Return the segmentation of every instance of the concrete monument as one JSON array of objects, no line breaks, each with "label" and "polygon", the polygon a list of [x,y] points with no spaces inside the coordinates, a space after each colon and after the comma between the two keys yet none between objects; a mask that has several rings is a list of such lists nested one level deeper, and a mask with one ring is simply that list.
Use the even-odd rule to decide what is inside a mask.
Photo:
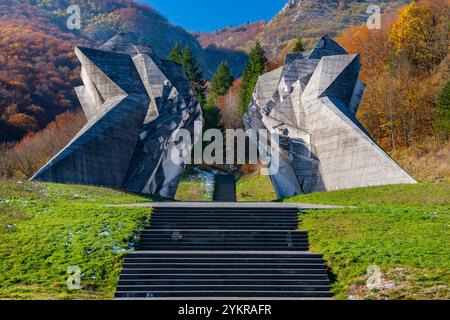
[{"label": "concrete monument", "polygon": [[75,89],[88,121],[86,125],[70,143],[41,169],[32,179],[49,182],[105,186],[137,193],[154,194],[170,198],[175,196],[185,166],[172,163],[170,155],[175,145],[170,138],[175,130],[185,128],[194,134],[194,121],[203,121],[201,107],[195,98],[189,82],[181,66],[175,63],[160,59],[155,55],[150,47],[133,45],[128,40],[124,33],[120,33],[98,49],[76,47],[76,54],[82,65],[81,75],[84,85]]},{"label": "concrete monument", "polygon": [[325,35],[313,50],[302,53],[288,55],[283,66],[259,77],[251,103],[244,119],[246,129],[268,129],[272,134],[277,133],[280,137],[280,144],[274,149],[279,155],[279,170],[271,176],[273,184],[279,197],[283,198],[307,193],[392,184],[410,184],[416,181],[396,163],[376,144],[356,118],[365,87],[358,79],[361,68],[359,55],[349,54],[329,37]]}]

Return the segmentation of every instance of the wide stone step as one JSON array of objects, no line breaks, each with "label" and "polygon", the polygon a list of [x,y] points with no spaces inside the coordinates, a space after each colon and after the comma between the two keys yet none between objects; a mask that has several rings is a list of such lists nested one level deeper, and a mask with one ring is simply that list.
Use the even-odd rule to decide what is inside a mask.
[{"label": "wide stone step", "polygon": [[[289,230],[293,230],[297,229],[297,227],[289,226],[290,227],[282,226],[246,226],[228,225],[230,226],[222,227],[223,228],[221,229],[225,231],[237,229],[237,227],[240,227],[240,229],[247,230],[262,230],[269,229],[282,231]],[[188,225],[182,226],[184,225],[176,225],[178,226],[174,226],[174,230],[180,230],[178,231],[188,230],[193,228],[193,226]],[[216,226],[212,225],[213,226],[203,226],[197,227],[197,229],[204,230],[218,230],[216,229],[220,226]],[[169,227],[171,227],[166,224],[160,224],[162,225],[158,225],[154,226],[154,230],[165,230]]]},{"label": "wide stone step", "polygon": [[183,278],[185,279],[148,279],[120,280],[118,284],[120,287],[129,286],[149,286],[153,285],[162,286],[173,285],[182,283],[183,285],[190,286],[202,286],[206,285],[211,286],[248,286],[252,285],[275,286],[291,285],[294,286],[330,286],[330,280],[304,280],[282,279],[247,279],[243,280],[237,279],[197,279],[199,280]]},{"label": "wide stone step", "polygon": [[284,275],[288,274],[303,275],[309,274],[320,275],[327,275],[326,268],[321,266],[320,268],[316,269],[308,268],[304,269],[274,268],[245,268],[241,266],[240,268],[218,268],[214,269],[202,268],[134,268],[128,267],[123,270],[123,274],[141,274],[145,275],[150,274],[162,274],[160,273],[169,274],[248,274],[258,273],[271,274],[277,274]]},{"label": "wide stone step", "polygon": [[158,216],[167,217],[199,217],[204,218],[206,217],[211,218],[230,217],[234,217],[238,218],[243,217],[266,218],[278,219],[285,218],[293,218],[297,219],[299,215],[295,214],[286,214],[264,213],[237,213],[239,212],[233,213],[226,213],[204,214],[196,212],[188,213],[165,213],[157,212],[152,214],[152,217],[160,217]]},{"label": "wide stone step", "polygon": [[287,218],[277,219],[272,217],[270,218],[244,217],[177,217],[155,216],[151,218],[151,223],[160,222],[177,223],[175,222],[183,223],[187,222],[194,223],[229,223],[233,222],[240,223],[288,223],[298,224],[298,219],[294,218]]},{"label": "wide stone step", "polygon": [[[247,226],[250,225],[261,225],[268,226],[272,225],[279,226],[292,226],[299,227],[299,222],[295,220],[287,221],[271,220],[246,220],[232,219],[210,220],[197,220],[188,219],[180,220],[158,219],[152,219],[150,223],[151,229],[156,224],[182,224],[191,225],[195,227],[195,225],[203,226],[208,225],[216,225],[220,226],[233,225],[237,225],[242,224]],[[285,231],[295,231],[289,229]]]},{"label": "wide stone step", "polygon": [[188,220],[182,221],[157,221],[151,220],[151,226],[152,230],[155,225],[166,224],[174,224],[172,225],[183,224],[193,226],[193,230],[197,225],[200,227],[208,226],[206,227],[217,226],[221,226],[225,227],[231,225],[238,226],[241,224],[246,226],[268,226],[266,227],[275,226],[293,226],[297,227],[299,223],[296,221],[289,222],[277,221],[220,221],[222,222],[214,221],[200,221],[198,222]]},{"label": "wide stone step", "polygon": [[155,280],[170,281],[196,280],[229,281],[275,281],[279,280],[292,281],[320,281],[329,282],[328,275],[323,273],[319,274],[278,274],[274,273],[270,274],[263,273],[243,274],[238,273],[232,274],[203,274],[199,273],[193,274],[167,274],[163,273],[159,274],[151,273],[153,274],[121,274],[120,279],[122,281],[151,281]]},{"label": "wide stone step", "polygon": [[306,238],[293,238],[289,239],[285,238],[260,239],[250,238],[226,238],[222,237],[214,238],[213,237],[207,238],[197,238],[193,237],[191,238],[187,237],[179,238],[174,237],[160,238],[148,238],[144,237],[140,239],[139,244],[143,244],[148,245],[153,243],[162,244],[164,243],[169,244],[198,244],[231,245],[229,244],[242,245],[248,244],[255,245],[259,245],[263,244],[272,245],[288,245],[309,244],[308,239]]},{"label": "wide stone step", "polygon": [[144,298],[152,299],[157,298],[199,298],[200,300],[212,298],[262,298],[301,298],[305,299],[322,298],[332,298],[333,294],[328,291],[318,292],[320,291],[283,291],[279,290],[273,291],[239,291],[235,290],[225,291],[179,291],[175,292],[171,291],[136,292],[116,292],[116,298],[133,298],[137,299]]},{"label": "wide stone step", "polygon": [[323,259],[322,255],[306,252],[295,253],[271,252],[248,252],[244,253],[240,252],[231,252],[227,251],[219,252],[198,252],[176,251],[163,252],[157,251],[136,251],[125,255],[125,258],[144,258],[167,259],[186,259],[187,261],[190,259],[213,259],[217,260],[238,259],[242,261],[251,261],[261,259],[267,259],[270,261],[291,260],[293,261],[305,259]]},{"label": "wide stone step", "polygon": [[257,225],[229,224],[224,226],[218,225],[203,225],[181,224],[176,224],[158,223],[153,225],[152,224],[152,228],[156,230],[164,230],[172,227],[173,229],[178,230],[188,230],[194,228],[204,230],[216,230],[219,228],[226,231],[227,230],[243,229],[252,230],[264,230],[268,229],[275,230],[294,230],[299,227],[296,225],[275,225],[271,224],[263,225]]},{"label": "wide stone step", "polygon": [[300,285],[283,285],[279,284],[275,285],[243,285],[239,286],[231,285],[185,285],[177,284],[175,285],[129,285],[125,286],[119,285],[116,287],[118,292],[124,291],[139,292],[168,291],[183,291],[187,290],[192,291],[240,291],[244,292],[251,291],[281,291],[285,292],[300,291],[316,291],[321,292],[328,291],[331,289],[329,285],[308,285],[304,286]]},{"label": "wide stone step", "polygon": [[176,208],[172,209],[158,208],[153,209],[153,213],[170,214],[190,214],[194,213],[199,214],[215,215],[220,214],[259,214],[263,215],[265,214],[288,215],[298,215],[300,214],[299,210],[295,209],[289,209],[263,208],[222,208],[218,207],[213,209],[207,208],[192,208],[186,209]]},{"label": "wide stone step", "polygon": [[320,258],[289,259],[250,259],[246,260],[237,258],[221,258],[223,259],[215,258],[185,258],[181,259],[177,258],[166,258],[136,257],[126,257],[124,261],[126,263],[177,263],[182,262],[186,264],[199,263],[227,263],[247,265],[248,264],[284,264],[284,265],[305,263],[308,264],[320,264],[324,261]]},{"label": "wide stone step", "polygon": [[199,238],[185,236],[178,238],[177,236],[173,237],[165,236],[167,237],[146,237],[144,236],[140,239],[139,244],[163,243],[174,244],[178,244],[182,243],[189,244],[198,244],[202,243],[219,245],[220,244],[240,244],[238,243],[258,244],[260,245],[265,243],[284,244],[284,245],[299,244],[309,243],[307,238],[295,238],[297,237],[289,238],[284,237],[282,238],[272,238],[268,239],[258,238],[233,238],[219,237],[215,238],[211,237],[197,237]]},{"label": "wide stone step", "polygon": [[139,243],[138,248],[140,250],[167,251],[189,250],[194,251],[221,251],[225,250],[246,251],[256,250],[263,251],[285,250],[286,251],[308,251],[309,247],[309,242],[289,243],[283,242],[266,244],[265,248],[261,249],[261,244],[255,243],[222,243],[218,242],[214,243],[200,243],[190,242],[185,243],[161,242],[155,244],[152,242],[146,242],[142,243]]},{"label": "wide stone step", "polygon": [[[274,263],[268,264],[260,264],[256,263],[252,264],[232,263],[227,262],[225,263],[189,263],[189,264],[180,262],[178,263],[162,263],[156,262],[146,263],[124,262],[124,268],[139,269],[159,269],[163,268],[170,269],[200,269],[204,270],[211,269],[221,269],[225,268],[230,269],[238,269],[243,268],[248,269],[250,268],[256,270],[263,269],[282,270],[286,268],[286,264],[278,264]],[[301,264],[289,264],[288,267],[290,269],[312,269],[316,270],[325,269],[323,264],[309,264],[303,263]]]},{"label": "wide stone step", "polygon": [[282,236],[273,236],[265,238],[260,236],[249,236],[241,235],[234,237],[227,235],[198,235],[178,234],[176,233],[171,235],[145,234],[141,236],[140,241],[175,241],[173,242],[182,241],[193,241],[198,242],[203,241],[234,242],[249,241],[253,241],[260,242],[260,241],[274,242],[283,241],[281,242],[292,241],[308,241],[308,236],[304,235]]},{"label": "wide stone step", "polygon": [[230,235],[240,237],[302,237],[306,237],[309,235],[305,232],[297,231],[277,231],[263,230],[265,231],[257,230],[254,231],[250,230],[229,230],[225,231],[221,230],[189,230],[179,231],[171,229],[169,230],[160,230],[146,229],[142,231],[141,236],[149,236],[153,235],[158,236],[172,236],[175,234],[180,233],[181,235],[192,236],[194,235],[199,237],[206,236],[223,236]]},{"label": "wide stone step", "polygon": [[160,230],[146,229],[141,232],[141,236],[149,236],[153,235],[160,236],[172,236],[179,233],[182,235],[191,236],[193,235],[201,237],[202,236],[218,236],[231,235],[241,237],[293,237],[297,236],[306,237],[309,235],[305,232],[299,231],[282,231],[260,230],[229,230],[225,231],[221,230],[187,230],[179,231],[171,229],[169,230]]}]

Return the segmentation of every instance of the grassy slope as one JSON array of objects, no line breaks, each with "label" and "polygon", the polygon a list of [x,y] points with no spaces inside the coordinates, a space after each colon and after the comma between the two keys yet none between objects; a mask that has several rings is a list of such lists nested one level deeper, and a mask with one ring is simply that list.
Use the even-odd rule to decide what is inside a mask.
[{"label": "grassy slope", "polygon": [[[152,201],[150,199],[101,188],[73,186],[24,182],[0,181],[0,299],[112,299],[121,268],[124,253],[131,249],[139,230],[147,223],[150,213],[148,209],[136,208],[109,208],[106,204],[116,204]],[[66,285],[68,277],[67,268],[73,265],[79,266],[82,273],[82,290],[69,292]]]},{"label": "grassy slope", "polygon": [[202,174],[202,172],[196,172],[192,167],[188,167],[183,176],[180,184],[177,191],[176,198],[177,201],[212,201],[213,197],[214,187],[213,181],[208,181],[208,179],[213,179],[206,174]]},{"label": "grassy slope", "polygon": [[[450,184],[418,184],[368,188],[317,194],[296,197],[285,201],[318,204],[359,206],[355,209],[307,212],[302,218],[302,229],[309,231],[312,245],[310,250],[323,254],[338,281],[334,289],[338,298],[379,299],[450,299],[450,293]],[[369,290],[366,285],[368,278],[367,268],[372,265],[379,266],[383,273],[383,281],[381,290]]]},{"label": "grassy slope", "polygon": [[246,201],[250,202],[259,201],[273,201],[277,199],[277,196],[272,185],[270,178],[268,176],[252,175],[251,176],[241,177],[237,182],[236,190],[238,201]]}]

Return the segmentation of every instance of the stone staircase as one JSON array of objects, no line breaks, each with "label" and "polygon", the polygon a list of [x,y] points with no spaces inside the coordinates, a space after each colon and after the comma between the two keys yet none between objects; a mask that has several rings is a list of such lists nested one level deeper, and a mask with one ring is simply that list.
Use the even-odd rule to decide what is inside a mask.
[{"label": "stone staircase", "polygon": [[142,232],[137,251],[126,255],[115,298],[124,299],[209,299],[213,298],[232,299],[327,299],[332,297],[329,280],[326,267],[321,256],[309,252],[307,233],[298,230],[298,209],[264,207],[263,208],[215,207],[209,208],[155,208],[151,220],[150,226]]},{"label": "stone staircase", "polygon": [[216,175],[215,180],[214,197],[214,201],[219,202],[236,202],[236,196],[235,177],[232,175]]}]

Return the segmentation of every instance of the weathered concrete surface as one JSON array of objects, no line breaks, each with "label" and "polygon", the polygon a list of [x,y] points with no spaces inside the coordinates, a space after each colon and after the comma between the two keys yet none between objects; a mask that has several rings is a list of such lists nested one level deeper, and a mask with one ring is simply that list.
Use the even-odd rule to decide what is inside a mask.
[{"label": "weathered concrete surface", "polygon": [[181,128],[187,128],[193,136],[194,121],[203,121],[201,107],[195,99],[188,80],[180,65],[155,57],[152,48],[134,45],[128,41],[126,35],[121,33],[117,35],[98,49],[77,47],[75,51],[82,65],[81,75],[84,85],[75,89],[88,122],[76,137],[56,156],[39,171],[32,179],[41,181],[105,186],[140,193],[154,194],[169,198],[175,196],[185,165],[174,164],[169,157],[172,149],[176,147],[170,139],[174,131]]},{"label": "weathered concrete surface", "polygon": [[358,79],[361,68],[359,55],[349,54],[329,37],[324,36],[313,50],[303,53],[289,54],[286,58],[284,66],[260,77],[247,113],[244,117],[245,129],[256,129],[266,128],[273,134],[280,135],[280,147],[277,151],[281,158],[281,170],[272,176],[272,182],[279,197],[284,198],[306,193],[392,184],[415,184],[415,180],[396,163],[376,144],[356,118],[365,87]]}]

